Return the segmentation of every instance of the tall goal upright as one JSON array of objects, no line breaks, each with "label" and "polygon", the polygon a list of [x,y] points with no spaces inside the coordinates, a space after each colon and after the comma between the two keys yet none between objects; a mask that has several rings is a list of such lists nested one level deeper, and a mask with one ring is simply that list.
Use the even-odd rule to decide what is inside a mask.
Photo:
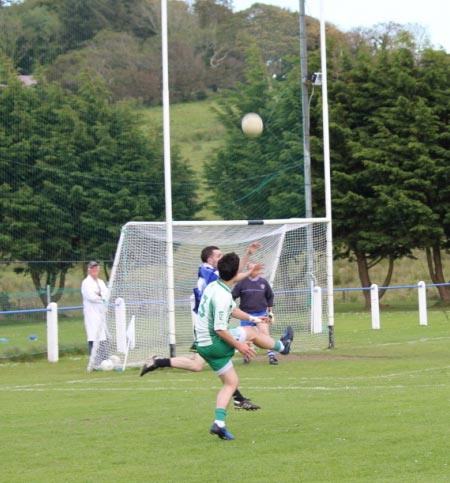
[{"label": "tall goal upright", "polygon": [[[264,263],[264,276],[270,281],[275,294],[274,309],[276,324],[270,328],[272,336],[278,339],[286,325],[292,325],[296,333],[292,351],[305,351],[324,348],[329,341],[327,283],[327,220],[323,218],[309,219],[298,218],[285,220],[185,221],[172,221],[173,245],[167,246],[167,222],[130,222],[123,226],[109,283],[109,298],[107,313],[108,345],[96,343],[96,361],[114,354],[118,355],[130,365],[140,365],[152,354],[171,356],[175,346],[177,355],[188,354],[193,341],[192,326],[191,295],[196,282],[201,249],[212,244],[221,248],[222,254],[233,251],[242,256],[251,242],[261,242],[261,247],[253,254],[252,261]],[[169,301],[170,294],[168,277],[167,254],[170,250],[173,254],[173,302]],[[169,309],[174,306],[174,321],[170,320]]]}]

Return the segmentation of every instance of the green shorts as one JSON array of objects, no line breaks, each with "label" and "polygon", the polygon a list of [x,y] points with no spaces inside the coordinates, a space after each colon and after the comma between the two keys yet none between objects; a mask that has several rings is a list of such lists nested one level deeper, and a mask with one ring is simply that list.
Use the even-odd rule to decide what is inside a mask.
[{"label": "green shorts", "polygon": [[[199,346],[196,343],[196,348],[200,356],[203,357],[208,364],[215,372],[219,372],[229,364],[235,353],[235,348],[219,337],[218,336],[210,346]],[[245,337],[237,327],[230,330],[230,331],[236,340],[245,340]]]}]

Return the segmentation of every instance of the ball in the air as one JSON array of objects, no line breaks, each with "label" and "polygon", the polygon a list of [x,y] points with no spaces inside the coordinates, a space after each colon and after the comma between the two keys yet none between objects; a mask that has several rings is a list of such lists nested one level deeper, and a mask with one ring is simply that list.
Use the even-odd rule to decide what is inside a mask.
[{"label": "ball in the air", "polygon": [[106,359],[102,361],[100,367],[101,365],[101,370],[106,371],[112,371],[114,368],[114,363],[110,360],[112,359]]},{"label": "ball in the air", "polygon": [[241,126],[242,130],[247,136],[252,137],[257,137],[261,135],[264,127],[263,122],[260,116],[256,113],[248,113],[241,119]]},{"label": "ball in the air", "polygon": [[33,341],[37,340],[37,336],[35,334],[31,334],[29,337],[30,340]]}]

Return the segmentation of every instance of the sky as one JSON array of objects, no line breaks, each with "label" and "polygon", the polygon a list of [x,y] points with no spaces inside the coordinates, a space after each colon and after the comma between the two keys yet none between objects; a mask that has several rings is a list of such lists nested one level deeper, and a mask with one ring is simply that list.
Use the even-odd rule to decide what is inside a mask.
[{"label": "sky", "polygon": [[[395,22],[403,25],[410,24],[417,24],[424,27],[429,38],[435,48],[443,48],[450,54],[450,0],[428,0],[424,1],[414,0],[323,0],[324,16],[325,21],[333,23],[341,30],[345,31],[359,27],[370,27],[379,23]],[[243,10],[258,2],[276,6],[294,11],[299,11],[299,0],[233,0],[234,11]],[[305,11],[308,15],[320,20],[321,12],[321,0],[305,0]]]}]

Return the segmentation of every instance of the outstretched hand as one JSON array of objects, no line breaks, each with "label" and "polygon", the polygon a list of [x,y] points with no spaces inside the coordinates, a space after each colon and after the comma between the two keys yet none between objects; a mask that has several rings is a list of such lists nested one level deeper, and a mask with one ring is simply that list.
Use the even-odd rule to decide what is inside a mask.
[{"label": "outstretched hand", "polygon": [[246,341],[242,342],[237,342],[237,344],[236,349],[245,357],[252,359],[256,357],[256,350],[255,350],[251,341]]},{"label": "outstretched hand", "polygon": [[261,243],[257,242],[253,242],[248,246],[247,253],[251,256],[257,249],[261,247]]},{"label": "outstretched hand", "polygon": [[249,321],[254,323],[257,325],[261,324],[262,323],[270,324],[271,322],[268,316],[252,316]]}]

